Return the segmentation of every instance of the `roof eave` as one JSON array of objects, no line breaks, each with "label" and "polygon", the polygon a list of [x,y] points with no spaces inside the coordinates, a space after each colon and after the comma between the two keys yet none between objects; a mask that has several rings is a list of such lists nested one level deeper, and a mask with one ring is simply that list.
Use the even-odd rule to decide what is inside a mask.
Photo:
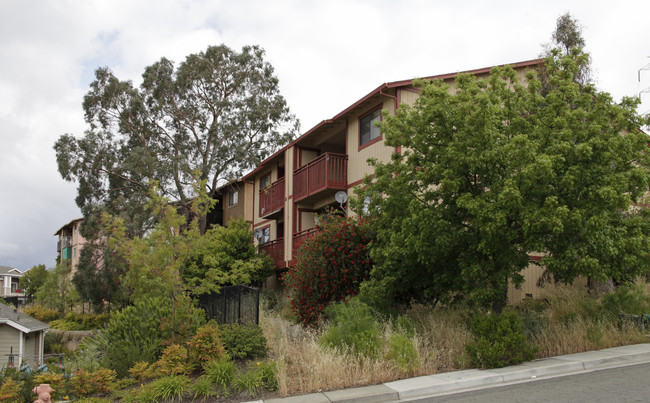
[{"label": "roof eave", "polygon": [[244,176],[242,180],[248,180],[261,170],[265,169],[266,164],[297,143],[310,135],[325,125],[334,123],[371,98],[380,94],[384,89],[413,86],[414,81],[419,80],[449,79],[454,77],[459,74],[482,74],[490,72],[493,68],[498,67],[510,66],[517,68],[540,65],[544,62],[544,58],[539,58],[515,63],[509,63],[482,68],[438,75],[391,82],[382,84],[354,103],[346,108],[331,119],[324,120],[265,159],[252,171]]}]

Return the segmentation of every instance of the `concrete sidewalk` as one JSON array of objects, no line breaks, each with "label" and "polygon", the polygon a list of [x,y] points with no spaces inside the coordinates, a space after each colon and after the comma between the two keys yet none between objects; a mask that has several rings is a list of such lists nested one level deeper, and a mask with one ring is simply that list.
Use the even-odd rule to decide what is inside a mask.
[{"label": "concrete sidewalk", "polygon": [[623,366],[650,362],[650,344],[638,344],[537,360],[509,367],[487,370],[474,369],[412,378],[371,386],[338,390],[255,402],[260,403],[345,402],[394,402],[459,392],[484,387],[492,387],[516,382],[520,382]]}]

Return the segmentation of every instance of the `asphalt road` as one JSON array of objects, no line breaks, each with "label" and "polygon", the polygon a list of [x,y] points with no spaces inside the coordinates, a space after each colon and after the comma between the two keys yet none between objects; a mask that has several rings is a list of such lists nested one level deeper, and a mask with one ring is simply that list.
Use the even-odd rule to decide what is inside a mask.
[{"label": "asphalt road", "polygon": [[511,402],[569,402],[573,403],[590,402],[650,402],[650,363],[577,374],[538,380],[506,386],[496,387],[442,396],[417,399],[413,401],[434,403],[451,402],[460,403],[465,402],[498,403]]}]

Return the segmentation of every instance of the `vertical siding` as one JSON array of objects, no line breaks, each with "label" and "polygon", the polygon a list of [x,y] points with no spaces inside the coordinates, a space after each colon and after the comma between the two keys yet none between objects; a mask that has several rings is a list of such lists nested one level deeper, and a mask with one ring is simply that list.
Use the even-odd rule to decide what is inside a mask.
[{"label": "vertical siding", "polygon": [[38,364],[38,359],[37,346],[36,342],[38,342],[38,332],[32,332],[24,335],[24,344],[23,349],[24,353],[23,358],[23,362],[27,363],[33,368],[37,368]]},{"label": "vertical siding", "polygon": [[252,184],[248,184],[240,182],[238,186],[238,203],[234,206],[229,206],[229,196],[232,190],[227,191],[223,198],[223,220],[224,226],[228,226],[229,222],[239,219],[243,219],[248,221],[252,221],[252,202],[253,198],[252,189]]},{"label": "vertical siding", "polygon": [[543,273],[545,268],[532,263],[530,263],[521,273],[524,277],[524,282],[519,290],[511,284],[508,290],[508,303],[515,303],[519,302],[527,297],[527,294],[535,298],[539,298],[543,291],[543,288],[537,287],[537,282]]},{"label": "vertical siding", "polygon": [[[361,110],[357,113],[351,115],[348,122],[347,140],[348,158],[348,184],[356,183],[362,180],[365,176],[373,173],[373,169],[368,165],[367,160],[370,158],[375,158],[379,161],[384,162],[390,161],[391,156],[394,151],[394,147],[389,147],[385,145],[383,140],[377,142],[359,150],[359,117],[375,107],[376,105],[371,104],[365,109]],[[393,113],[395,103],[393,99],[382,97],[384,99],[382,103],[382,116],[387,113]]]},{"label": "vertical siding", "polygon": [[297,167],[299,168],[305,165],[319,156],[318,152],[313,150],[305,149],[299,149],[299,158]]},{"label": "vertical siding", "polygon": [[243,193],[244,194],[240,194],[240,197],[243,197],[244,203],[243,202],[244,207],[243,216],[242,214],[243,219],[251,223],[253,219],[253,194],[254,184],[245,182],[242,187]]},{"label": "vertical siding", "polygon": [[411,91],[401,91],[401,103],[407,105],[413,105],[419,96],[419,94]]}]

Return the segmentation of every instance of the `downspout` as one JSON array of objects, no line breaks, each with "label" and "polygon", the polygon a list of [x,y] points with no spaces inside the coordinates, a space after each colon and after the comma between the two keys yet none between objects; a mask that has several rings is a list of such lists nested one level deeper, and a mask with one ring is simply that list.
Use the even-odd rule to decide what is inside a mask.
[{"label": "downspout", "polygon": [[45,330],[40,332],[40,342],[39,351],[38,364],[40,365],[44,364],[44,341],[45,335],[48,331],[47,329]]},{"label": "downspout", "polygon": [[23,343],[24,333],[21,331],[19,331],[19,342],[18,361],[18,368],[20,368],[22,367],[23,355],[23,350],[24,346]]}]

